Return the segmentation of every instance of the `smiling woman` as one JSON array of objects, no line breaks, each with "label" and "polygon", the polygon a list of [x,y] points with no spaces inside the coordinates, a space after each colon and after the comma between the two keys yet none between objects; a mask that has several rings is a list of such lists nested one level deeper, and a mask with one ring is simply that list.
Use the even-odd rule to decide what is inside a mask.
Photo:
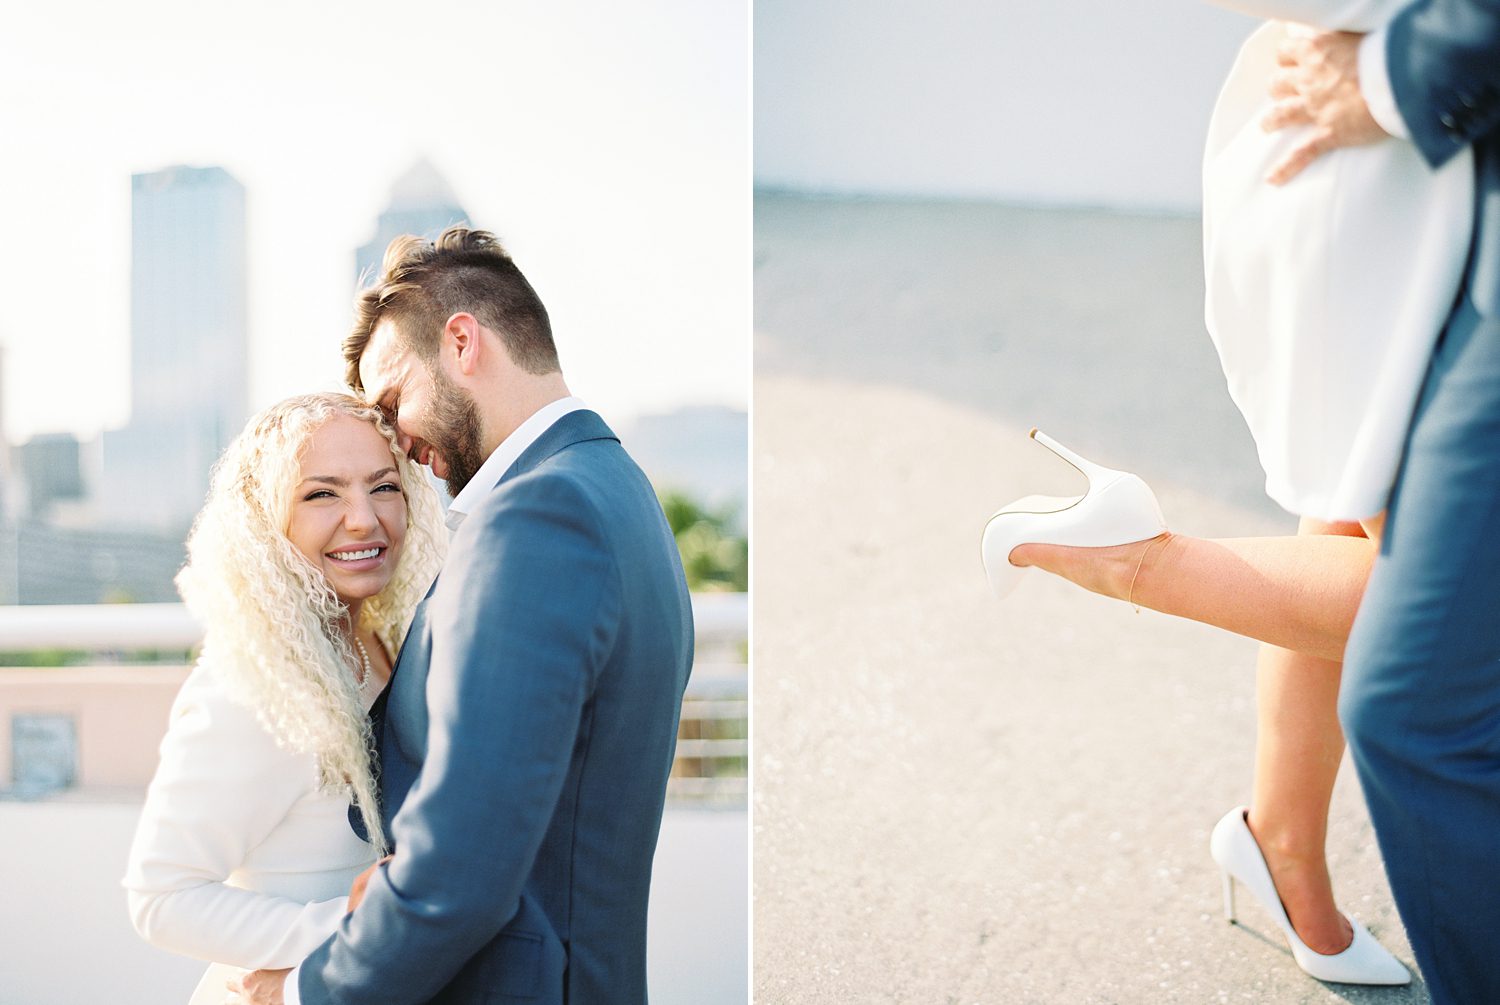
[{"label": "smiling woman", "polygon": [[[220,1002],[227,979],[242,969],[290,967],[330,935],[345,912],[349,885],[386,847],[370,764],[371,731],[365,714],[389,676],[398,643],[439,563],[445,542],[435,495],[400,449],[378,411],[345,394],[327,393],[288,398],[254,418],[216,466],[210,498],[195,524],[179,587],[206,631],[203,655],[179,693],[130,856],[125,882],[133,921],[140,934],[159,947],[213,961],[192,1002]],[[349,825],[351,801],[370,839],[364,841]]]},{"label": "smiling woman", "polygon": [[[301,453],[301,479],[294,489],[287,538],[322,573],[341,602],[349,609],[349,623],[357,625],[363,600],[378,595],[389,582],[400,559],[405,536],[407,506],[390,441],[374,423],[345,414],[328,419],[306,442]],[[354,643],[363,644],[356,633]]]}]

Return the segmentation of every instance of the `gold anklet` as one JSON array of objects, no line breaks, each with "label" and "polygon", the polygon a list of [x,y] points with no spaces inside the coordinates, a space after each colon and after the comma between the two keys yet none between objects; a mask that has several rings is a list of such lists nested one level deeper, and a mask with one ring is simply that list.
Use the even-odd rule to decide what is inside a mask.
[{"label": "gold anklet", "polygon": [[[1132,578],[1127,598],[1127,602],[1131,604],[1135,613],[1140,614],[1140,608],[1133,600],[1135,585],[1146,557],[1158,541],[1152,539],[1138,561],[1137,566]],[[1167,543],[1172,535],[1168,532],[1164,532],[1162,543]]]}]

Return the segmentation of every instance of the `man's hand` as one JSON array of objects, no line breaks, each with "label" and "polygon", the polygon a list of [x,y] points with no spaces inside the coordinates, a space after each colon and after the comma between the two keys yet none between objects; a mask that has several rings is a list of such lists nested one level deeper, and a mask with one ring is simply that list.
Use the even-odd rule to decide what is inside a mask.
[{"label": "man's hand", "polygon": [[348,903],[348,910],[351,914],[363,900],[369,880],[378,868],[392,859],[394,855],[388,855],[371,866],[355,878],[350,891]]},{"label": "man's hand", "polygon": [[1261,121],[1262,128],[1269,132],[1293,126],[1313,126],[1309,136],[1273,167],[1266,180],[1278,186],[1287,182],[1320,156],[1334,149],[1377,142],[1388,135],[1372,117],[1358,83],[1358,48],[1363,35],[1346,32],[1325,32],[1289,36],[1278,48],[1279,70],[1272,76],[1270,92],[1276,103]]},{"label": "man's hand", "polygon": [[246,1005],[284,1005],[284,984],[290,969],[284,969],[252,971],[239,978],[226,981],[226,988],[239,997],[229,1000],[242,1002]]}]

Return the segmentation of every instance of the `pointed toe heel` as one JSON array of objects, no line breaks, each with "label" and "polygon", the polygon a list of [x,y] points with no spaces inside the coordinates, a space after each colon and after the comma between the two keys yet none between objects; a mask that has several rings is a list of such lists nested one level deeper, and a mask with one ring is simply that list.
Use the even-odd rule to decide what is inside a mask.
[{"label": "pointed toe heel", "polygon": [[1227,918],[1235,920],[1233,885],[1238,881],[1261,903],[1281,930],[1299,967],[1310,976],[1323,981],[1338,983],[1390,986],[1410,984],[1410,971],[1377,941],[1362,924],[1345,914],[1353,931],[1352,941],[1346,949],[1336,954],[1319,954],[1305,945],[1292,926],[1278,895],[1263,855],[1246,820],[1247,808],[1242,806],[1229,811],[1214,827],[1210,842],[1210,852],[1223,873]]},{"label": "pointed toe heel", "polygon": [[1034,428],[1030,436],[1081,472],[1089,480],[1085,494],[1076,497],[1026,496],[998,510],[987,522],[982,535],[981,558],[991,589],[1002,600],[1014,590],[1024,569],[1010,563],[1009,556],[1017,546],[1031,542],[1081,547],[1110,547],[1154,538],[1167,530],[1156,496],[1140,477],[1130,473],[1107,468],[1083,458]]}]

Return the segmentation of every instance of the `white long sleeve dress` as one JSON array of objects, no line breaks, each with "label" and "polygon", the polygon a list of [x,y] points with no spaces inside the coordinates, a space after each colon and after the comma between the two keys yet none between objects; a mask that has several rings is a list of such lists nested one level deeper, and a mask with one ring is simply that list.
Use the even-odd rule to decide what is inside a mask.
[{"label": "white long sleeve dress", "polygon": [[247,969],[293,967],[334,932],[346,912],[349,885],[374,859],[373,847],[354,834],[347,820],[348,797],[319,791],[314,757],[280,749],[251,709],[234,702],[207,657],[192,670],[174,702],[158,768],[150,786],[132,846],[124,879],[132,921],[140,934],[159,948],[212,961],[189,1005],[217,1005],[225,999],[225,980]]},{"label": "white long sleeve dress", "polygon": [[[1306,126],[1266,134],[1258,123],[1272,103],[1267,92],[1279,40],[1299,27],[1272,21],[1260,27],[1244,45],[1217,101],[1210,126],[1203,167],[1203,212],[1207,326],[1220,355],[1231,396],[1244,415],[1255,440],[1271,498],[1292,513],[1330,520],[1364,519],[1384,510],[1434,341],[1455,300],[1472,229],[1474,169],[1468,151],[1433,172],[1410,142],[1392,137],[1370,146],[1341,149],[1322,156],[1284,187],[1263,181],[1270,168],[1307,136]],[[1371,32],[1387,24],[1407,0],[1279,0],[1226,2],[1219,6],[1327,29]]]}]

